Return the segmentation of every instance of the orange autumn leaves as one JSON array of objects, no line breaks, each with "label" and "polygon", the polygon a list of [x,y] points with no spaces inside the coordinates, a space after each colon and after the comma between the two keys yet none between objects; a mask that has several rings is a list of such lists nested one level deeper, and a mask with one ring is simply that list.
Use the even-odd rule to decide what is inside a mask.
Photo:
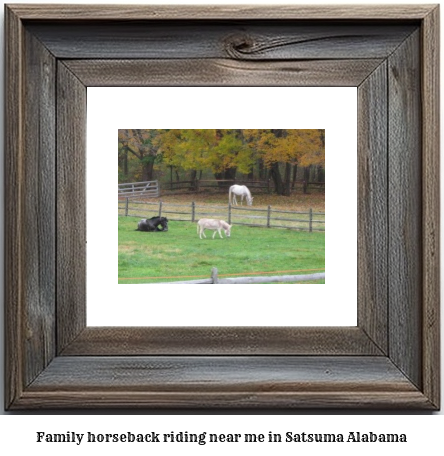
[{"label": "orange autumn leaves", "polygon": [[260,158],[264,161],[266,167],[271,167],[275,162],[297,164],[302,166],[321,165],[325,165],[325,130],[313,129],[288,129],[286,130],[244,130],[246,136],[249,140],[250,144],[254,145]]},{"label": "orange autumn leaves", "polygon": [[186,170],[210,170],[214,173],[220,173],[226,170],[235,168],[242,173],[249,173],[257,161],[262,161],[265,167],[269,168],[275,163],[284,163],[297,164],[301,166],[318,165],[324,166],[325,160],[325,130],[315,129],[197,129],[141,130],[119,130],[119,154],[124,153],[130,156],[130,160],[137,160],[146,166],[151,163],[161,163]]}]

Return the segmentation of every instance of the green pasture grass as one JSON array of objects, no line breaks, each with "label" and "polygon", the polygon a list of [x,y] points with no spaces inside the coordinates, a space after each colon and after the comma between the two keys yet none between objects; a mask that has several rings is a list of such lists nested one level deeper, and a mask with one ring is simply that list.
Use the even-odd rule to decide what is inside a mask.
[{"label": "green pasture grass", "polygon": [[323,232],[306,232],[283,229],[262,228],[234,225],[230,237],[221,239],[218,234],[212,239],[213,231],[206,230],[207,239],[199,239],[196,223],[188,222],[170,221],[168,232],[136,232],[138,217],[119,217],[119,236],[118,257],[119,283],[144,283],[165,282],[203,278],[210,278],[212,267],[217,267],[219,276],[240,277],[260,273],[267,273],[271,276],[287,274],[291,275],[323,272],[325,265],[325,236]]}]

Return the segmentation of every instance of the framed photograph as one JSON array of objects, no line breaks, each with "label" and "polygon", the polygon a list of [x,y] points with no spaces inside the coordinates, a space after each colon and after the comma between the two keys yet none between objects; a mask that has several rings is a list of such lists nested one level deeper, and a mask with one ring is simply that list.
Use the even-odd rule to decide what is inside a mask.
[{"label": "framed photograph", "polygon": [[[279,6],[275,7],[221,6],[35,5],[7,5],[5,11],[6,99],[5,189],[6,287],[6,409],[102,408],[275,409],[301,408],[332,409],[417,409],[436,410],[440,409],[439,158],[439,7],[434,5]],[[356,256],[349,266],[357,284],[351,297],[341,292],[325,296],[332,308],[351,298],[356,304],[356,325],[301,325],[289,312],[278,324],[215,323],[177,325],[173,318],[156,324],[153,318],[138,324],[91,324],[87,309],[102,298],[100,285],[90,281],[86,231],[94,224],[87,212],[87,172],[87,145],[92,134],[89,111],[95,89],[117,90],[135,88],[181,89],[190,88],[237,88],[241,91],[304,87],[356,88],[356,211],[357,217]],[[170,285],[156,285],[164,292],[154,300],[150,313],[174,300]],[[348,274],[338,275],[339,289],[349,289],[353,281]],[[103,195],[113,203],[110,228],[115,229],[115,189],[113,195]],[[285,290],[271,284],[278,300],[288,300]],[[115,166],[116,129],[109,154]],[[274,318],[278,308],[274,302],[264,309]],[[326,283],[335,261],[326,259]],[[164,103],[175,110],[175,97],[165,96]],[[159,109],[154,102],[145,108],[151,111]],[[130,308],[123,298],[117,304]],[[212,289],[205,291],[209,297],[216,294]],[[283,125],[278,128],[303,128]]]},{"label": "framed photograph", "polygon": [[[355,326],[357,322],[357,281],[356,274],[357,242],[357,112],[357,88],[351,87],[88,87],[87,92],[87,171],[87,237],[87,326],[287,326],[289,317],[300,326]],[[103,229],[103,223],[115,209],[115,199],[103,196],[116,193],[116,161],[103,151],[115,150],[117,130],[119,134],[119,229]],[[208,229],[199,237],[195,226],[203,218],[221,220],[231,224],[231,237],[216,232],[214,242]],[[239,197],[229,205],[229,188],[235,181],[252,194],[251,206]],[[217,283],[242,285],[238,287],[222,287],[208,299],[208,289],[197,285],[211,282],[212,267],[217,268]],[[167,231],[162,225],[154,231],[146,231],[143,221],[160,215],[168,219]],[[215,125],[253,127],[261,126],[288,127],[271,129],[214,129]],[[268,169],[263,162],[278,158],[283,161],[290,154],[287,164]],[[311,171],[304,161],[311,163],[312,182],[304,193],[302,178]],[[147,156],[155,157],[151,175],[144,165]],[[276,300],[276,283],[288,285]],[[341,302],[332,306],[329,296],[341,296]],[[347,289],[340,285],[347,270]],[[110,245],[119,245],[118,265],[115,251]],[[96,192],[98,175],[101,189]],[[122,129],[121,125],[141,128]],[[324,287],[326,269],[329,280]],[[335,212],[343,217],[328,217]],[[326,137],[328,154],[323,145]]]}]

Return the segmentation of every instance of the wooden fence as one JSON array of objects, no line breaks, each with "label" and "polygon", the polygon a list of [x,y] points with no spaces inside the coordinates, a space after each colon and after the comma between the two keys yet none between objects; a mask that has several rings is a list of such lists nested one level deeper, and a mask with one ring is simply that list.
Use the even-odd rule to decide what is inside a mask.
[{"label": "wooden fence", "polygon": [[[245,185],[254,193],[270,193],[274,190],[274,185],[271,179],[259,181],[238,181],[234,180],[196,179],[195,180],[183,181],[171,181],[164,184],[163,190],[171,194],[171,192],[179,192],[183,191],[188,192],[198,192],[203,190],[217,192],[227,192],[229,187],[234,184]],[[315,189],[321,191],[325,191],[325,183],[313,182],[298,180],[294,184],[300,186],[305,194],[311,189]],[[293,186],[291,191],[294,191]]]},{"label": "wooden fence", "polygon": [[242,182],[234,180],[210,179],[194,179],[196,180],[184,181],[171,181],[165,185],[165,190],[176,192],[177,191],[184,190],[190,192],[198,192],[204,190],[227,192],[229,187],[234,184],[247,185],[250,190],[257,193],[270,193],[272,189],[272,185],[270,181],[252,181]]},{"label": "wooden fence", "polygon": [[195,222],[201,218],[210,218],[223,219],[230,224],[272,228],[282,228],[313,232],[314,231],[325,231],[325,212],[315,212],[311,209],[307,211],[287,211],[274,209],[270,206],[263,208],[254,208],[250,206],[234,206],[230,204],[226,206],[218,205],[200,205],[193,202],[186,204],[180,204],[160,202],[136,201],[127,198],[118,200],[118,215],[145,218],[149,218],[155,215],[164,216],[170,220]]},{"label": "wooden fence", "polygon": [[217,268],[213,268],[211,274],[211,278],[187,281],[165,282],[156,284],[252,284],[275,283],[285,283],[304,282],[325,279],[325,273],[319,273],[299,275],[264,276],[248,277],[224,278],[218,277],[218,272]]},{"label": "wooden fence", "polygon": [[156,198],[160,196],[160,188],[159,183],[156,179],[155,181],[151,181],[128,183],[118,184],[118,197],[134,198],[139,196],[150,197]]}]

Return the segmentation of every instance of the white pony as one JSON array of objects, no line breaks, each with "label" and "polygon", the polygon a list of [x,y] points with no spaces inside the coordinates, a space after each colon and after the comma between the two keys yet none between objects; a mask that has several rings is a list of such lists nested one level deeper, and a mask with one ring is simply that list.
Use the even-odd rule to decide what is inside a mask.
[{"label": "white pony", "polygon": [[248,188],[244,185],[232,185],[229,189],[229,203],[232,204],[239,205],[237,204],[236,195],[241,197],[241,206],[243,203],[243,198],[246,197],[246,199],[248,206],[251,206],[253,202],[253,198],[251,195],[251,193]]},{"label": "white pony", "polygon": [[220,237],[223,238],[222,233],[221,235],[221,230],[224,230],[226,237],[230,237],[230,231],[232,226],[222,220],[210,219],[203,218],[205,219],[200,219],[197,223],[197,231],[199,235],[200,239],[202,239],[202,234],[206,238],[204,231],[206,229],[214,230],[213,239],[218,231]]}]

